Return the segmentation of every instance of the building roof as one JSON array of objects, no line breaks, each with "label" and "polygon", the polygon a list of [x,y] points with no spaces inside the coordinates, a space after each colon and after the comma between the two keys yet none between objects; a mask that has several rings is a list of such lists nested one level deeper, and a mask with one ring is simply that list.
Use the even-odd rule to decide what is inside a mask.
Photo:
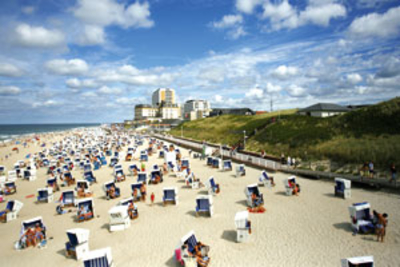
[{"label": "building roof", "polygon": [[136,107],[134,108],[156,108],[152,106],[153,105],[145,104],[139,104],[134,106]]},{"label": "building roof", "polygon": [[350,109],[346,107],[341,106],[336,104],[330,103],[318,103],[313,105],[299,110],[298,112],[303,112],[322,111],[341,112],[346,112],[350,111]]},{"label": "building roof", "polygon": [[207,102],[209,101],[203,100],[188,100],[184,103],[198,102]]},{"label": "building roof", "polygon": [[249,108],[213,108],[211,114],[209,115],[220,115],[229,114],[240,115],[244,115],[248,113],[250,113],[254,116],[255,112]]}]

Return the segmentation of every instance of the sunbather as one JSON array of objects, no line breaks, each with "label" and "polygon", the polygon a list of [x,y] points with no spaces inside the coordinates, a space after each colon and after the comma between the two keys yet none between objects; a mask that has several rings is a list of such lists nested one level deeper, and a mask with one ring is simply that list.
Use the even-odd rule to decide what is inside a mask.
[{"label": "sunbather", "polygon": [[125,181],[125,175],[123,175],[120,173],[118,173],[116,177],[116,181],[119,182]]},{"label": "sunbather", "polygon": [[109,189],[107,191],[107,196],[112,199],[116,198],[116,190],[114,185],[111,185]]},{"label": "sunbather", "polygon": [[291,181],[290,180],[289,185],[292,189],[293,194],[297,196],[298,196],[300,191],[300,187],[299,184],[294,183],[296,182]]},{"label": "sunbather", "polygon": [[134,219],[138,218],[139,215],[137,207],[134,203],[130,202],[128,206],[128,212],[130,219]]},{"label": "sunbather", "polygon": [[41,225],[37,223],[35,227],[35,235],[36,241],[40,243],[44,238],[43,229],[39,226]]},{"label": "sunbather", "polygon": [[166,175],[168,174],[168,168],[167,163],[164,163],[163,166],[163,174]]},{"label": "sunbather", "polygon": [[28,228],[25,232],[21,237],[20,242],[22,245],[22,247],[36,246],[36,234],[34,228]]},{"label": "sunbather", "polygon": [[[209,265],[210,259],[208,256],[209,247],[205,245],[200,242],[198,242],[194,248],[194,250],[193,254],[196,258],[196,263],[197,261],[198,266],[205,267]],[[189,254],[190,256],[190,251]]]},{"label": "sunbather", "polygon": [[89,210],[83,205],[82,204],[78,212],[78,217],[79,221],[87,220],[88,219],[92,217],[92,212]]},{"label": "sunbather", "polygon": [[387,220],[388,215],[385,213],[381,214],[375,211],[373,212],[377,219],[378,220],[376,226],[375,224],[376,230],[377,240],[379,243],[379,241],[383,243],[386,232]]},{"label": "sunbather", "polygon": [[144,182],[140,188],[141,196],[141,200],[144,201],[146,200],[146,187]]},{"label": "sunbather", "polygon": [[83,183],[79,185],[81,186],[77,189],[77,191],[78,197],[83,198],[87,197],[91,197],[92,195],[92,193],[90,192],[86,192],[86,189],[84,184]]}]

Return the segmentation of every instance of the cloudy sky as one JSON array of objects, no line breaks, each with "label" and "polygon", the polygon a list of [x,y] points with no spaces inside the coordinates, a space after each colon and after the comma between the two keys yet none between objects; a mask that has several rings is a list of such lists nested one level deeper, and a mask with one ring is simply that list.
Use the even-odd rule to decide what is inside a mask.
[{"label": "cloudy sky", "polygon": [[0,111],[0,123],[104,122],[120,121],[134,118],[134,104],[150,102],[151,92],[160,87],[170,87],[176,89],[180,103],[195,98],[209,100],[213,107],[248,107],[258,110],[269,110],[271,98],[275,109],[302,107],[318,102],[330,102],[342,104],[374,103],[400,95],[400,4],[397,0],[157,0],[10,0],[0,2]]}]

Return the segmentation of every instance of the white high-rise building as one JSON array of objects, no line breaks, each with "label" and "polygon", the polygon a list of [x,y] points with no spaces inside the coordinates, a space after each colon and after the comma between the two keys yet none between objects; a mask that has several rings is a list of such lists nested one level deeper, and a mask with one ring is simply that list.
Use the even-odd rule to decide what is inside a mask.
[{"label": "white high-rise building", "polygon": [[184,118],[189,120],[193,120],[203,118],[208,116],[211,111],[210,103],[208,101],[204,100],[188,100],[184,105]]},{"label": "white high-rise building", "polygon": [[152,105],[155,106],[160,106],[164,104],[171,105],[175,104],[175,91],[174,89],[166,88],[159,88],[153,93],[152,98]]}]

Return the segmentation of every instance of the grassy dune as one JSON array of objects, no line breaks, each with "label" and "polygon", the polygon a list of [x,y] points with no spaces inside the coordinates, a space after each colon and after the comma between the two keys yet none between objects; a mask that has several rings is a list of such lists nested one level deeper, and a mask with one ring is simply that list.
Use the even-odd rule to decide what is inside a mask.
[{"label": "grassy dune", "polygon": [[[308,160],[315,160],[330,159],[341,164],[354,163],[358,164],[372,159],[376,165],[386,169],[391,162],[400,163],[400,98],[396,98],[389,101],[384,102],[339,116],[327,118],[318,118],[303,116],[295,114],[295,110],[288,110],[280,113],[280,120],[272,122],[271,118],[279,116],[277,112],[254,116],[232,116],[228,115],[189,122],[183,124],[184,136],[199,140],[205,140],[217,143],[224,143],[232,145],[243,140],[243,129],[247,132],[250,137],[247,141],[247,150],[258,151],[264,149],[270,154],[278,156],[282,153]],[[180,136],[181,132],[179,127],[171,132],[174,135]]]}]

